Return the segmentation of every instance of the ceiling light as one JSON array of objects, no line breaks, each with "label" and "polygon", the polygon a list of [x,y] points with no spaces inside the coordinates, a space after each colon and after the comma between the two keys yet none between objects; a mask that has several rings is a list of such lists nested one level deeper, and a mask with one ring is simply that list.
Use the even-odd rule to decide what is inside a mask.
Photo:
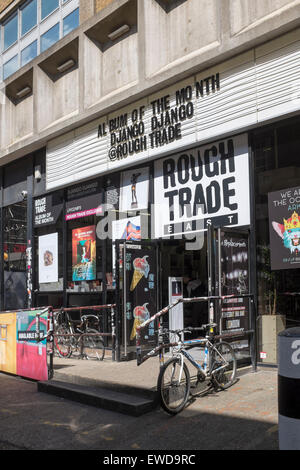
[{"label": "ceiling light", "polygon": [[61,73],[64,72],[69,69],[75,65],[75,63],[74,59],[69,59],[69,60],[65,62],[59,66],[57,67],[57,71]]},{"label": "ceiling light", "polygon": [[114,40],[124,34],[130,30],[130,27],[126,24],[116,30],[107,35],[108,36],[110,40]]}]

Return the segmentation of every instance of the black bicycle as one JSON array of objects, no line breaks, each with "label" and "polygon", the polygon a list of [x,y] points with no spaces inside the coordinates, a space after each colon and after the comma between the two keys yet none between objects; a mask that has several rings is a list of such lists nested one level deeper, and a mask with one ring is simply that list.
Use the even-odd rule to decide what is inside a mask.
[{"label": "black bicycle", "polygon": [[55,348],[59,356],[65,358],[69,358],[72,354],[82,358],[93,360],[103,360],[105,355],[105,347],[103,338],[99,330],[100,326],[100,320],[97,315],[87,314],[82,316],[79,322],[70,319],[68,313],[62,310],[55,316],[54,339]]}]

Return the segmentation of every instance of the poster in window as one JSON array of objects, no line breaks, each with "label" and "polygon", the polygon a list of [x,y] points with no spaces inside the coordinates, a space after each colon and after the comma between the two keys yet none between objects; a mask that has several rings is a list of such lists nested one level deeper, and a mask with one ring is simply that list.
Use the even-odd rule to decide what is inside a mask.
[{"label": "poster in window", "polygon": [[[156,255],[153,249],[145,247],[132,248],[128,247],[126,251],[125,267],[126,285],[126,295],[125,316],[127,337],[126,335],[127,344],[131,346],[135,344],[137,327],[157,312],[156,267]],[[156,344],[156,322],[152,321],[145,329],[141,330],[141,346],[145,349],[153,348]]]},{"label": "poster in window", "polygon": [[270,255],[271,269],[274,270],[300,268],[300,190],[300,186],[269,193],[268,197],[269,225],[270,245]]},{"label": "poster in window", "polygon": [[38,237],[39,257],[39,284],[45,283],[56,282],[58,281],[58,233],[54,233]]},{"label": "poster in window", "polygon": [[72,230],[72,281],[79,281],[96,280],[96,238],[95,225],[91,226],[88,226]]},{"label": "poster in window", "polygon": [[120,195],[120,212],[126,212],[132,210],[140,210],[148,208],[149,177],[149,168],[141,168],[128,171],[122,173]]}]

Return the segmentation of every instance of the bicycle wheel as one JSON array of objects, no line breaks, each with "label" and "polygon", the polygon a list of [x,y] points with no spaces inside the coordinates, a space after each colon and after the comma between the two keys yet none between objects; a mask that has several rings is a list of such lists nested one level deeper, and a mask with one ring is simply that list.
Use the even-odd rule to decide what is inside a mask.
[{"label": "bicycle wheel", "polygon": [[70,344],[69,337],[63,335],[68,335],[69,331],[65,326],[61,325],[56,329],[54,339],[55,349],[60,357],[67,358],[71,356],[72,352],[71,346]]},{"label": "bicycle wheel", "polygon": [[[93,360],[101,360],[101,362],[104,358],[105,352],[105,348],[103,340],[104,339],[100,336],[98,331],[93,329],[88,329],[87,328],[86,333],[91,333],[94,335],[90,336],[84,335],[82,339],[83,343],[83,347],[82,352],[84,356],[88,359]],[[97,336],[93,334],[98,334]]]},{"label": "bicycle wheel", "polygon": [[[211,353],[211,374],[212,380],[215,386],[222,389],[226,389],[232,385],[235,380],[237,363],[235,354],[233,349],[230,344],[225,342],[221,342],[214,345],[214,348]],[[219,367],[221,369],[216,371]]]},{"label": "bicycle wheel", "polygon": [[187,367],[184,362],[182,372],[180,379],[181,363],[180,358],[172,358],[166,362],[160,371],[157,388],[159,395],[162,408],[170,414],[174,415],[180,412],[184,407],[189,398],[190,386],[190,375]]}]

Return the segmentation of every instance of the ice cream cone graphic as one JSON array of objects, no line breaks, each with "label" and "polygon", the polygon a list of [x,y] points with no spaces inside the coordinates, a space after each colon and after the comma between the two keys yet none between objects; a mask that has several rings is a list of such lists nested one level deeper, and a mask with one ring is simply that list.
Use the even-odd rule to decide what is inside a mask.
[{"label": "ice cream cone graphic", "polygon": [[137,327],[150,317],[149,311],[148,311],[147,307],[148,303],[146,303],[142,306],[136,306],[133,312],[134,321],[130,337],[131,342],[136,336],[136,331]]},{"label": "ice cream cone graphic", "polygon": [[134,259],[133,263],[134,271],[132,281],[130,287],[130,291],[133,291],[144,275],[146,279],[147,278],[149,273],[150,267],[147,260],[148,256],[146,255],[142,258],[138,258]]}]

